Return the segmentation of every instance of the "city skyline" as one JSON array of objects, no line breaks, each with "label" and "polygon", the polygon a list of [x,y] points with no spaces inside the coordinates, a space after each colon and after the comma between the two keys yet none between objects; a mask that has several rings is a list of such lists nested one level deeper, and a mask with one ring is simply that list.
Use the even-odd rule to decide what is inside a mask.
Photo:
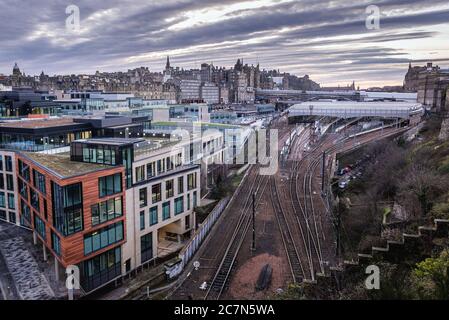
[{"label": "city skyline", "polygon": [[[444,66],[449,65],[449,6],[446,1],[435,0],[426,2],[411,0],[362,1],[355,4],[345,0],[332,5],[322,1],[242,1],[234,0],[222,2],[213,0],[203,4],[196,1],[167,1],[162,4],[134,1],[110,1],[106,4],[81,1],[76,4],[80,10],[80,31],[66,30],[66,7],[72,3],[62,0],[55,4],[22,2],[11,4],[7,1],[0,4],[0,26],[4,31],[0,37],[3,52],[0,56],[0,73],[10,74],[13,65],[16,61],[25,73],[37,75],[43,70],[47,74],[93,74],[97,70],[106,72],[121,71],[143,66],[157,72],[164,69],[166,56],[170,55],[172,65],[182,68],[198,68],[204,62],[220,66],[231,67],[239,57],[249,64],[259,64],[266,69],[276,69],[300,76],[307,74],[323,86],[344,85],[354,82],[363,88],[372,86],[401,85],[409,62],[420,65],[428,61]],[[365,27],[366,7],[372,4],[378,5],[381,13],[379,30],[369,30]],[[7,22],[14,16],[16,21],[14,25]]]}]

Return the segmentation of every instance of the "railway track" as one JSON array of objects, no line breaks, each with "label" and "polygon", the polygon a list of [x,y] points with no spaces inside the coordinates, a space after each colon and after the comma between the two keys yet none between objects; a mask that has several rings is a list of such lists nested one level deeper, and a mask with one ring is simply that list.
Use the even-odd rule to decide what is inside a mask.
[{"label": "railway track", "polygon": [[252,174],[256,174],[255,183],[246,188],[246,197],[243,205],[241,214],[236,226],[233,234],[220,263],[210,284],[204,299],[211,300],[218,300],[225,289],[231,275],[236,262],[236,258],[251,224],[251,214],[249,213],[251,208],[251,201],[253,193],[256,193],[256,197],[260,198],[255,203],[259,203],[263,195],[268,179],[267,177],[258,175],[257,166],[251,168]]},{"label": "railway track", "polygon": [[277,186],[275,177],[270,177],[271,183],[271,197],[274,211],[278,225],[280,230],[283,243],[287,256],[290,268],[294,282],[301,282],[305,275],[305,271],[301,261],[300,256],[297,249],[284,211],[282,207]]}]

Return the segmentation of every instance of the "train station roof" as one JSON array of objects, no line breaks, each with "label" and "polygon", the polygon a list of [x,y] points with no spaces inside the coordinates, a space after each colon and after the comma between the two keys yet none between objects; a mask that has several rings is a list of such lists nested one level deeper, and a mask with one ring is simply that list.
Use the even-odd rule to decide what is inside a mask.
[{"label": "train station roof", "polygon": [[383,102],[378,101],[372,102],[342,101],[310,101],[296,104],[289,108],[289,117],[312,116],[324,116],[340,118],[370,117],[391,118],[408,118],[413,115],[423,113],[424,109],[422,105],[418,103],[408,102]]}]

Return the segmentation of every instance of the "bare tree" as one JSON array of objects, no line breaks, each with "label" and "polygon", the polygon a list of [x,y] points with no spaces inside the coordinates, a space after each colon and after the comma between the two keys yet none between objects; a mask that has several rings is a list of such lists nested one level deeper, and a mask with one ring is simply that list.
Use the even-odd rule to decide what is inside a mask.
[{"label": "bare tree", "polygon": [[419,164],[411,164],[404,177],[404,178],[399,185],[399,195],[406,203],[408,199],[415,200],[419,203],[421,216],[426,216],[431,207],[433,201],[446,190],[448,183],[445,179],[433,170],[426,166]]}]

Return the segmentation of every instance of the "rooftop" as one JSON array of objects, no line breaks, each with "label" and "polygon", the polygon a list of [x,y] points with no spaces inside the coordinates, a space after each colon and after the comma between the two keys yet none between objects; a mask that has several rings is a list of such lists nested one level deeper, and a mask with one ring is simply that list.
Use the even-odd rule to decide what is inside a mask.
[{"label": "rooftop", "polygon": [[133,144],[146,141],[142,138],[94,138],[92,139],[86,139],[76,140],[76,143],[77,142],[102,145],[113,145],[117,146]]},{"label": "rooftop", "polygon": [[62,178],[66,178],[70,177],[77,176],[101,170],[110,169],[113,168],[110,166],[99,164],[80,162],[70,160],[70,153],[68,152],[52,155],[36,153],[31,153],[25,152],[22,154],[34,162]]},{"label": "rooftop", "polygon": [[7,128],[21,128],[34,129],[54,127],[63,126],[74,125],[73,118],[53,118],[51,119],[40,119],[38,120],[22,119],[19,121],[12,121],[0,123],[0,127]]}]

